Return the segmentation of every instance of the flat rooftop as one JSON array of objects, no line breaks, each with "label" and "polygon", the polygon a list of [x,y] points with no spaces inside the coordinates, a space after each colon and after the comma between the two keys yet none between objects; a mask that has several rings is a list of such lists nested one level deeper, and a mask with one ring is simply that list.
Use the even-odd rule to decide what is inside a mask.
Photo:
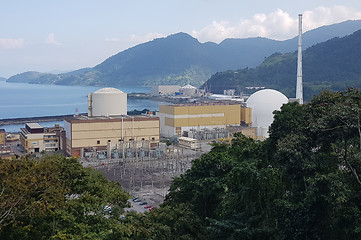
[{"label": "flat rooftop", "polygon": [[43,127],[38,123],[26,123],[27,126],[32,129],[42,129]]},{"label": "flat rooftop", "polygon": [[123,118],[123,121],[132,121],[134,118],[134,121],[144,121],[159,120],[159,117],[147,115],[137,115],[131,116],[127,115],[107,116],[102,116],[90,117],[83,115],[73,115],[75,116],[65,118],[64,121],[71,122],[117,122],[122,120]]},{"label": "flat rooftop", "polygon": [[212,106],[229,105],[242,105],[241,103],[233,102],[202,102],[198,103],[188,103],[180,104],[176,104],[162,105],[165,106],[169,106],[180,107],[197,106]]}]

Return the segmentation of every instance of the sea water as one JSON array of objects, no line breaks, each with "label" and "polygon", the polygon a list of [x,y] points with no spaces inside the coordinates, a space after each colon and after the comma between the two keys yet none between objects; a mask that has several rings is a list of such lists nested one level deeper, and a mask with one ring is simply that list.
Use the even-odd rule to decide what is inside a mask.
[{"label": "sea water", "polygon": [[[87,113],[88,109],[88,103],[87,98],[88,94],[96,91],[103,87],[85,86],[71,86],[47,85],[20,83],[9,83],[4,81],[0,81],[0,119],[19,118],[64,115],[79,113]],[[146,99],[128,99],[127,107],[128,111],[148,109],[151,110],[159,110],[159,104],[168,104],[163,102],[154,101]],[[150,87],[127,87],[115,87],[127,93],[145,93],[150,92]],[[13,124],[0,126],[8,132],[18,131],[24,124]],[[44,126],[52,126],[56,123],[62,125],[62,121],[59,122],[40,122],[38,123]]]}]

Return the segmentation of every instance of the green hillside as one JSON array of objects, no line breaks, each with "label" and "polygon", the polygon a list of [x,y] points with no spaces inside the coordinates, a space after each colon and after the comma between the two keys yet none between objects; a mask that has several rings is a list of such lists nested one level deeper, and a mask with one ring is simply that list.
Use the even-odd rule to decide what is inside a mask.
[{"label": "green hillside", "polygon": [[[359,44],[361,40],[361,31],[356,32],[343,38],[335,38],[323,43],[316,44],[303,52],[303,68],[304,96],[306,100],[325,89],[336,90],[343,90],[348,87],[361,87],[361,45]],[[268,88],[273,88],[281,91],[289,97],[293,97],[295,94],[297,63],[297,52],[286,54],[276,53],[267,58],[262,64],[255,68],[249,69],[242,69],[216,73],[207,82],[207,86],[210,87],[212,92],[219,93],[225,89],[229,89],[233,88],[240,92],[249,92],[246,87],[262,86]]]}]

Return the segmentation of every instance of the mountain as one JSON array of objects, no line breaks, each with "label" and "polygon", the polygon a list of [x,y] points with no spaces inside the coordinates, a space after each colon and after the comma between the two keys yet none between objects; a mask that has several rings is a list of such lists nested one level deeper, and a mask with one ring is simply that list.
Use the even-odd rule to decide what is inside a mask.
[{"label": "mountain", "polygon": [[[323,43],[317,44],[303,51],[303,69],[304,99],[309,99],[316,94],[325,89],[337,90],[343,90],[348,87],[356,87],[361,88],[361,29],[348,36],[341,38],[334,38]],[[284,54],[276,53],[267,58],[262,64],[255,68],[246,68],[237,70],[221,72],[216,73],[207,81],[206,85],[211,88],[211,92],[220,93],[225,89],[235,89],[241,92],[249,92],[249,87],[260,87],[273,88],[281,91],[289,97],[295,97],[297,62],[297,52]]]},{"label": "mountain", "polygon": [[[213,73],[231,69],[235,69],[258,66],[267,57],[276,52],[284,53],[297,50],[297,38],[281,41],[272,40],[265,38],[227,39],[218,44],[210,42],[202,43],[185,33],[178,33],[135,46],[110,57],[95,67],[82,69],[64,74],[50,74],[27,72],[10,77],[7,81],[12,82],[23,82],[68,85],[97,85],[102,86],[147,85],[172,84],[190,84],[198,86],[204,83]],[[333,37],[342,37],[361,28],[361,20],[356,21],[349,21],[320,28],[304,33],[304,48],[329,39]]]}]

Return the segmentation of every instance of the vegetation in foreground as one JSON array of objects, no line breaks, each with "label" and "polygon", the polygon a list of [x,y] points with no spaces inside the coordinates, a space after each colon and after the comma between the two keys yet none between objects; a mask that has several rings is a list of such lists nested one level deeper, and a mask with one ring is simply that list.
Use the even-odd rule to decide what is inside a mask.
[{"label": "vegetation in foreground", "polygon": [[[237,134],[230,144],[226,143],[214,144],[212,151],[193,162],[193,167],[180,177],[175,179],[164,204],[159,208],[145,214],[129,213],[124,220],[120,218],[120,210],[111,213],[109,218],[104,217],[103,208],[105,203],[124,208],[127,196],[118,185],[108,182],[94,170],[84,169],[73,160],[66,160],[59,157],[40,160],[1,161],[0,176],[3,184],[0,200],[0,215],[0,239],[196,239],[361,239],[361,223],[361,93],[355,88],[347,91],[338,93],[326,91],[315,97],[307,104],[290,103],[283,106],[281,111],[275,113],[275,120],[270,129],[270,138],[261,143]],[[11,208],[11,214],[5,214]],[[72,199],[68,196],[79,196]]]}]

